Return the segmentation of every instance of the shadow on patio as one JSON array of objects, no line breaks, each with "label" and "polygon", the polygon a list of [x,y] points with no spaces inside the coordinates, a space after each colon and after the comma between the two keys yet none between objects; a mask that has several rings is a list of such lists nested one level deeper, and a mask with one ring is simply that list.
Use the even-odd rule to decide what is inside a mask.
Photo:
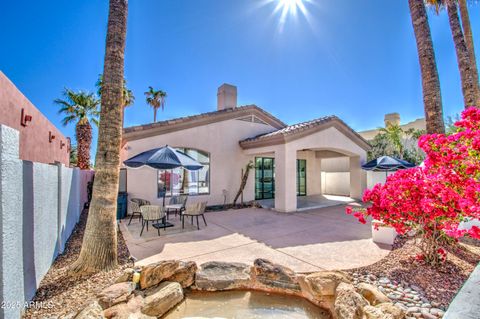
[{"label": "shadow on patio", "polygon": [[344,214],[345,205],[341,205],[288,214],[264,209],[253,208],[206,213],[208,226],[201,225],[200,231],[186,222],[186,230],[181,230],[181,222],[178,217],[171,220],[176,226],[165,231],[161,230],[161,237],[158,236],[156,230],[151,229],[140,238],[140,224],[137,220],[127,227],[127,222],[122,220],[121,229],[131,254],[140,260],[137,264],[146,264],[157,261],[171,259],[192,260],[198,263],[215,260],[219,261],[251,263],[257,258],[265,258],[289,267],[298,272],[305,272],[323,269],[343,269],[354,268],[374,263],[388,254],[390,247],[380,247],[371,241],[371,226],[358,223],[355,218]]}]

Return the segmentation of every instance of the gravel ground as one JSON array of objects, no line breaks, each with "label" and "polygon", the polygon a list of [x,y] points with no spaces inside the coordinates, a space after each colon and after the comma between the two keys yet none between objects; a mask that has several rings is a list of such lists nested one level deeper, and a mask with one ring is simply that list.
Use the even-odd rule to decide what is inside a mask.
[{"label": "gravel ground", "polygon": [[[415,256],[420,252],[414,244],[414,239],[397,238],[393,249],[389,255],[374,264],[349,271],[358,282],[369,282],[375,284],[388,295],[399,297],[393,299],[409,307],[416,307],[425,304],[425,308],[433,308],[445,310],[476,266],[480,261],[480,245],[478,241],[471,240],[452,245],[447,251],[447,261],[439,267],[435,268],[416,261]],[[412,291],[418,294],[419,300],[412,300],[410,294]],[[423,318],[432,318],[427,316]]]},{"label": "gravel ground", "polygon": [[120,276],[125,268],[131,267],[131,262],[127,261],[130,255],[128,249],[120,232],[118,232],[118,262],[119,266],[114,270],[107,272],[100,272],[93,275],[80,278],[75,278],[71,277],[67,274],[68,266],[72,264],[77,258],[80,252],[82,240],[87,218],[87,210],[81,214],[80,220],[66,245],[66,249],[62,255],[59,255],[42,281],[33,300],[39,306],[28,308],[23,318],[60,318],[64,315],[82,309],[84,305],[94,298],[97,292],[114,283],[115,279]]}]

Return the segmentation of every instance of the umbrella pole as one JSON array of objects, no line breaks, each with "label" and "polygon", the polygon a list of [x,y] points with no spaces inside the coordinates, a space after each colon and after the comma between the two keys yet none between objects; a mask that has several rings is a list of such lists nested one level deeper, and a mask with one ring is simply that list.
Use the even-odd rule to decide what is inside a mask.
[{"label": "umbrella pole", "polygon": [[166,186],[164,183],[164,188],[163,193],[164,191],[163,198],[163,207],[165,207],[165,203],[166,193]]}]

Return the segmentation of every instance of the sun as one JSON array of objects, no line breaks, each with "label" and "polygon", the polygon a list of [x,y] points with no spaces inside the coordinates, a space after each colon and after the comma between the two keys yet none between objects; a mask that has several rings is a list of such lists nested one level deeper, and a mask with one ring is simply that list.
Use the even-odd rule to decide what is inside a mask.
[{"label": "sun", "polygon": [[298,9],[303,13],[307,12],[306,11],[303,1],[304,0],[277,0],[278,4],[276,10],[281,10],[284,17],[289,14],[293,15],[294,17],[297,13],[297,9]]},{"label": "sun", "polygon": [[274,15],[279,14],[279,32],[282,33],[286,23],[289,18],[296,19],[299,15],[303,15],[309,23],[309,15],[305,3],[309,3],[313,0],[268,0],[268,2],[275,3]]}]

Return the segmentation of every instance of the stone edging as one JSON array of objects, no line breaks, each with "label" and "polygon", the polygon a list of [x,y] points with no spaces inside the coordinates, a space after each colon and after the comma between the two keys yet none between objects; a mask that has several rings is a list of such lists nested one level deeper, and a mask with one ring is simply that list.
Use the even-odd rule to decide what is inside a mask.
[{"label": "stone edging", "polygon": [[97,295],[97,299],[80,312],[69,317],[74,319],[99,318],[139,318],[144,319],[159,318],[184,299],[183,289],[188,289],[203,291],[251,290],[299,296],[308,300],[322,309],[328,310],[333,318],[344,319],[400,319],[405,318],[405,312],[391,302],[389,298],[372,285],[365,283],[354,286],[352,278],[346,273],[339,271],[321,271],[309,274],[297,274],[288,268],[263,259],[256,259],[252,266],[240,263],[208,262],[197,267],[196,263],[171,260],[163,261],[144,266],[136,270],[127,269],[123,275],[117,279],[117,283],[103,290]]}]

